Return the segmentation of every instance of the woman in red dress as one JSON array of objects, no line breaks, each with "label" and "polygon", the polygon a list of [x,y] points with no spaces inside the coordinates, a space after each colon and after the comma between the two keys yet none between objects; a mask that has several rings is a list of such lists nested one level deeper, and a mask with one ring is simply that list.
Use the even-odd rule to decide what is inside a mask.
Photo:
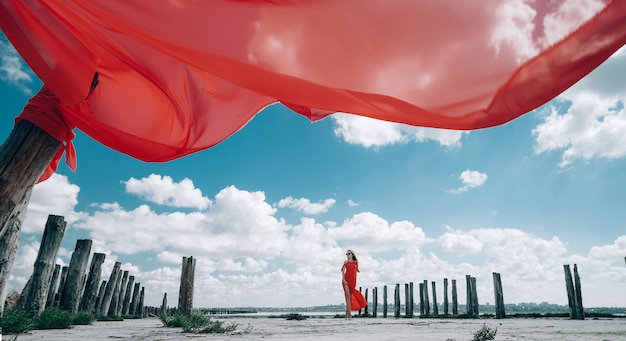
[{"label": "woman in red dress", "polygon": [[351,310],[359,310],[367,306],[367,302],[360,291],[356,290],[356,273],[359,272],[357,258],[352,250],[348,250],[346,254],[347,258],[341,269],[342,275],[342,284],[344,291],[346,303],[346,307],[345,320],[352,320]]}]

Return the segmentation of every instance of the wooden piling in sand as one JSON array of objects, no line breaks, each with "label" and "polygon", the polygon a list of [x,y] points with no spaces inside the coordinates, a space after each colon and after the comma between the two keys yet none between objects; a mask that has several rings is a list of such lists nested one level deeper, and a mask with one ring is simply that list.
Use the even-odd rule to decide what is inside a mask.
[{"label": "wooden piling in sand", "polygon": [[404,284],[405,292],[405,317],[411,317],[410,312],[410,301],[409,284],[407,283]]},{"label": "wooden piling in sand", "polygon": [[132,291],[135,277],[133,276],[129,276],[128,281],[126,286],[125,295],[123,302],[122,311],[122,316],[129,314],[129,308],[131,304],[132,296]]},{"label": "wooden piling in sand", "polygon": [[120,270],[121,264],[120,262],[115,262],[114,266],[107,282],[105,290],[104,295],[101,300],[100,307],[98,314],[102,316],[107,316],[110,308],[111,301],[114,291],[118,274]]},{"label": "wooden piling in sand", "polygon": [[575,263],[574,268],[575,276],[574,276],[576,284],[573,282],[571,273],[569,265],[564,265],[565,279],[566,283],[566,287],[568,299],[568,303],[570,314],[570,318],[573,319],[584,320],[584,310],[582,304],[582,296],[580,291],[581,287],[577,269],[577,265]]},{"label": "wooden piling in sand", "polygon": [[116,307],[115,314],[116,318],[122,316],[123,303],[125,296],[126,284],[128,280],[129,275],[129,271],[123,271],[121,284],[120,284]]},{"label": "wooden piling in sand", "polygon": [[79,239],[76,243],[75,249],[71,257],[67,277],[60,304],[60,308],[68,311],[71,313],[75,313],[78,309],[81,298],[82,288],[84,284],[83,280],[88,262],[91,249],[92,241],[88,239]]},{"label": "wooden piling in sand", "polygon": [[129,310],[128,314],[131,315],[135,316],[136,314],[137,309],[139,300],[140,290],[140,283],[138,282],[134,284],[133,292],[131,302],[129,306]]},{"label": "wooden piling in sand", "polygon": [[163,315],[167,315],[167,292],[165,292],[163,297],[162,302],[160,309],[160,314]]},{"label": "wooden piling in sand", "polygon": [[449,310],[448,308],[449,304],[448,293],[448,279],[446,278],[445,277],[443,281],[444,293],[444,304],[443,302],[444,316],[446,316],[446,318],[449,314]]},{"label": "wooden piling in sand", "polygon": [[452,314],[453,316],[457,316],[458,314],[458,299],[457,290],[456,279],[452,279],[451,281],[452,287],[451,291],[452,299]]},{"label": "wooden piling in sand", "polygon": [[477,293],[476,284],[476,278],[466,274],[466,313],[467,317],[479,317],[479,310]]},{"label": "wooden piling in sand", "polygon": [[64,217],[60,216],[50,215],[48,219],[44,230],[40,247],[34,265],[33,273],[27,283],[23,290],[17,305],[18,309],[24,310],[32,317],[37,317],[45,309],[50,283],[54,268],[59,248],[65,231],[66,225]]},{"label": "wooden piling in sand", "polygon": [[100,308],[103,300],[107,284],[107,280],[103,280],[100,285],[96,299],[96,302],[93,311],[90,311],[95,315],[96,315],[100,312]]},{"label": "wooden piling in sand", "polygon": [[400,316],[400,288],[399,283],[396,283],[394,293],[394,317],[399,318]]},{"label": "wooden piling in sand", "polygon": [[438,316],[439,314],[437,301],[436,290],[436,282],[434,281],[431,282],[432,288],[432,300],[433,312],[434,316]]},{"label": "wooden piling in sand", "polygon": [[503,295],[503,291],[502,287],[501,278],[499,273],[493,272],[494,291],[495,299],[495,319],[502,319],[506,317],[505,310]]},{"label": "wooden piling in sand", "polygon": [[[364,315],[367,316],[368,316],[369,309],[369,305],[367,305],[366,307],[365,305],[364,311]],[[365,302],[368,302],[368,288],[366,288],[365,290],[364,299],[365,297]]]},{"label": "wooden piling in sand", "polygon": [[424,293],[424,315],[426,316],[430,316],[430,306],[428,290],[428,281],[426,280],[423,281]]},{"label": "wooden piling in sand", "polygon": [[193,307],[193,298],[194,280],[195,264],[196,260],[192,257],[183,257],[181,273],[180,291],[179,294],[178,310],[181,314],[186,315],[191,315]]},{"label": "wooden piling in sand", "polygon": [[110,317],[116,317],[118,302],[119,304],[119,297],[123,271],[120,269],[117,273],[115,280],[115,284],[113,288],[113,293],[111,297],[111,301],[107,315]]},{"label": "wooden piling in sand", "polygon": [[61,269],[61,273],[57,290],[55,294],[53,307],[59,307],[60,302],[61,298],[65,285],[68,273],[69,267],[64,265]]},{"label": "wooden piling in sand", "polygon": [[59,264],[55,264],[55,266],[51,280],[48,292],[48,296],[46,302],[46,308],[55,306],[54,305],[55,298],[55,294],[58,289],[61,267]]},{"label": "wooden piling in sand", "polygon": [[22,204],[15,216],[13,216],[7,224],[7,228],[4,234],[0,236],[0,316],[3,315],[5,300],[5,292],[12,268],[17,252],[20,241],[20,232],[22,223],[25,215],[28,198]]},{"label": "wooden piling in sand", "polygon": [[144,308],[145,308],[144,304],[145,292],[145,287],[141,287],[140,295],[138,303],[138,308],[136,309],[135,316],[137,317],[141,317],[141,318],[145,317],[145,312]]},{"label": "wooden piling in sand", "polygon": [[372,311],[372,315],[375,319],[377,316],[378,298],[378,288],[376,287],[374,287],[372,291],[372,296],[373,306]]},{"label": "wooden piling in sand", "polygon": [[89,273],[87,278],[83,295],[81,302],[79,306],[79,311],[83,311],[91,313],[94,313],[97,298],[98,294],[98,285],[100,284],[101,274],[101,268],[106,256],[104,253],[94,253],[91,259],[90,268]]},{"label": "wooden piling in sand", "polygon": [[387,289],[387,285],[384,285],[383,290],[383,318],[387,318],[388,300]]}]

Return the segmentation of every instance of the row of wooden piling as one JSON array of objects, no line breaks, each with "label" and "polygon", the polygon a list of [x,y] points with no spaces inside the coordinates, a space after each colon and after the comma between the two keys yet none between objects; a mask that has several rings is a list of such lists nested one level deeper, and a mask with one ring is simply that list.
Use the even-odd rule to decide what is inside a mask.
[{"label": "row of wooden piling", "polygon": [[[584,310],[582,304],[581,286],[577,268],[575,263],[573,281],[569,265],[564,265],[566,280],[566,287],[569,299],[570,319],[584,319]],[[419,304],[421,317],[439,316],[438,304],[436,293],[436,282],[432,280],[432,315],[428,289],[428,280],[424,280],[419,286]],[[465,317],[474,318],[479,318],[479,308],[476,278],[466,274],[466,308]],[[501,319],[506,317],[503,291],[500,273],[492,272],[494,289],[495,307],[495,319]],[[459,316],[458,307],[457,280],[451,279],[452,314],[449,313],[448,284],[448,278],[443,278],[444,289],[443,316]],[[414,317],[414,282],[404,283],[405,310],[404,317]],[[401,314],[400,284],[396,282],[394,292],[394,317],[399,318]],[[378,311],[378,287],[373,287],[372,292],[372,317],[377,317]],[[388,286],[383,285],[383,317],[387,318],[388,302]],[[369,317],[369,307],[365,307],[362,313]],[[366,288],[364,294],[366,301],[368,297],[368,289]]]},{"label": "row of wooden piling", "polygon": [[137,317],[144,316],[144,302],[145,288],[139,283],[135,283],[135,277],[129,274],[129,271],[121,271],[121,262],[115,262],[112,272],[107,280],[101,280],[101,268],[107,255],[101,253],[94,253],[91,260],[89,272],[86,272],[92,245],[92,241],[88,239],[78,239],[69,266],[61,266],[55,263],[60,245],[65,231],[66,223],[63,216],[50,215],[46,223],[37,257],[34,264],[33,273],[24,288],[17,302],[16,308],[26,310],[30,316],[39,316],[44,309],[50,307],[56,307],[74,313],[81,311],[86,312],[99,316],[106,316],[114,318],[130,315]]}]

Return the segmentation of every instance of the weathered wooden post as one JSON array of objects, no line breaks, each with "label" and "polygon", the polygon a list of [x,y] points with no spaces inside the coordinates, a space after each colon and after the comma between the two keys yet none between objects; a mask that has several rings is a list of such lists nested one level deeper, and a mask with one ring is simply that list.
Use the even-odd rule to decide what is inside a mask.
[{"label": "weathered wooden post", "polygon": [[113,292],[111,297],[111,301],[107,315],[110,317],[114,317],[116,316],[118,301],[119,303],[119,298],[121,279],[123,271],[119,270],[116,275],[115,280],[115,284],[113,288]]},{"label": "weathered wooden post", "polygon": [[145,291],[145,287],[141,287],[140,297],[139,298],[138,307],[135,315],[138,317],[139,317],[143,318],[145,314],[144,313],[144,307],[145,309],[144,303]]},{"label": "weathered wooden post", "polygon": [[45,308],[50,282],[55,264],[58,251],[65,231],[66,223],[63,216],[49,215],[43,234],[41,243],[35,263],[33,273],[27,283],[18,302],[18,308],[26,311],[30,316],[34,317],[38,316]]},{"label": "weathered wooden post", "polygon": [[425,309],[424,307],[425,316],[430,316],[430,306],[428,290],[428,281],[426,280],[423,281],[424,295],[424,299]]},{"label": "weathered wooden post", "polygon": [[413,282],[409,282],[409,293],[410,297],[409,301],[410,307],[410,317],[413,317],[414,315],[414,302],[415,304],[414,297],[414,284]]},{"label": "weathered wooden post", "polygon": [[7,223],[7,228],[4,234],[0,236],[0,316],[2,316],[4,310],[5,292],[8,281],[17,252],[20,240],[20,232],[22,223],[24,218],[28,201],[28,197],[22,204],[16,215],[11,218]]},{"label": "weathered wooden post", "polygon": [[194,283],[195,261],[194,257],[183,257],[182,266],[180,289],[178,306],[178,310],[180,314],[187,315],[191,315],[193,307],[193,295]]},{"label": "weathered wooden post", "polygon": [[41,176],[61,146],[60,142],[53,138],[40,128],[28,121],[23,120],[16,124],[6,141],[0,147],[0,237],[2,237],[16,217],[27,205],[27,201],[34,185]]},{"label": "weathered wooden post", "polygon": [[435,317],[439,314],[437,301],[436,290],[436,282],[434,281],[431,282],[432,287],[433,305],[433,313]]},{"label": "weathered wooden post", "polygon": [[424,311],[425,306],[424,301],[424,286],[423,282],[420,282],[419,285],[419,295],[420,304],[419,302],[420,308],[420,316],[424,316],[425,314],[425,309]]},{"label": "weathered wooden post", "polygon": [[411,317],[410,312],[410,301],[409,284],[407,283],[404,284],[405,290],[405,317]]},{"label": "weathered wooden post", "polygon": [[71,313],[75,313],[78,309],[81,298],[80,294],[82,293],[83,281],[91,249],[92,241],[88,239],[79,239],[76,243],[75,249],[72,254],[64,289],[63,288],[62,300],[60,303],[60,308],[68,311]]},{"label": "weathered wooden post", "polygon": [[449,315],[449,311],[448,307],[449,305],[448,292],[448,279],[446,278],[445,277],[443,281],[444,291],[444,316],[448,316]]},{"label": "weathered wooden post", "polygon": [[[366,288],[365,290],[364,299],[365,297],[365,302],[368,302],[368,288]],[[364,315],[367,316],[368,316],[369,306],[365,306],[364,311]]]},{"label": "weathered wooden post", "polygon": [[138,282],[134,284],[132,299],[129,308],[129,314],[135,316],[137,312],[137,310],[139,299],[140,283]]},{"label": "weathered wooden post", "polygon": [[502,287],[501,278],[499,273],[493,272],[494,291],[495,297],[495,313],[496,311],[495,318],[498,319],[502,319],[506,317],[505,310],[503,295],[503,291]]},{"label": "weathered wooden post", "polygon": [[458,301],[457,290],[456,279],[452,279],[451,281],[452,285],[452,292],[451,292],[453,304],[452,302],[452,312],[453,316],[457,316],[458,314]]},{"label": "weathered wooden post", "polygon": [[378,292],[377,287],[374,287],[372,291],[373,305],[372,317],[373,316],[375,319],[377,316],[378,296]]},{"label": "weathered wooden post", "polygon": [[58,287],[60,274],[61,270],[61,266],[59,264],[55,264],[55,266],[51,280],[50,285],[48,292],[48,296],[46,302],[46,308],[54,306],[55,296],[56,291],[57,293]]},{"label": "weathered wooden post", "polygon": [[401,317],[400,316],[400,290],[399,283],[396,283],[395,287],[394,296],[394,316],[397,318]]},{"label": "weathered wooden post", "polygon": [[578,272],[577,266],[578,265],[574,264],[574,283],[576,294],[576,301],[577,315],[579,319],[584,320],[585,316],[584,311],[582,300],[581,286],[580,279]]},{"label": "weathered wooden post", "polygon": [[123,303],[122,312],[122,316],[130,314],[129,313],[129,308],[131,304],[132,295],[132,291],[135,277],[133,276],[129,276],[128,281],[126,288],[125,295]]},{"label": "weathered wooden post", "polygon": [[161,310],[159,314],[159,315],[166,316],[167,316],[167,292],[165,292],[162,301]]},{"label": "weathered wooden post", "polygon": [[94,253],[91,260],[90,269],[85,286],[84,293],[79,307],[79,311],[83,311],[91,313],[94,313],[98,292],[98,286],[100,282],[101,276],[101,268],[106,256],[104,253]]},{"label": "weathered wooden post", "polygon": [[467,293],[466,302],[466,313],[468,317],[479,317],[479,311],[477,294],[476,285],[476,278],[466,274],[466,289]]},{"label": "weathered wooden post", "polygon": [[119,288],[119,292],[117,302],[115,314],[116,318],[122,316],[123,304],[124,299],[125,295],[126,285],[128,279],[129,273],[129,271],[124,271],[122,276],[122,280],[121,284]]},{"label": "weathered wooden post", "polygon": [[98,294],[96,298],[96,303],[92,312],[92,313],[97,315],[100,311],[100,310],[107,284],[107,280],[103,280],[100,285],[99,287]]},{"label": "weathered wooden post", "polygon": [[117,283],[116,282],[117,277],[120,270],[121,264],[120,262],[115,262],[115,263],[106,286],[105,291],[100,304],[100,309],[98,314],[102,316],[107,316],[110,307],[111,301],[114,291],[114,289]]},{"label": "weathered wooden post", "polygon": [[387,318],[388,301],[387,290],[387,285],[384,285],[383,290],[383,317],[386,318]]},{"label": "weathered wooden post", "polygon": [[63,290],[64,290],[69,268],[68,266],[63,266],[61,269],[61,273],[57,290],[55,294],[53,307],[59,307],[60,302]]}]

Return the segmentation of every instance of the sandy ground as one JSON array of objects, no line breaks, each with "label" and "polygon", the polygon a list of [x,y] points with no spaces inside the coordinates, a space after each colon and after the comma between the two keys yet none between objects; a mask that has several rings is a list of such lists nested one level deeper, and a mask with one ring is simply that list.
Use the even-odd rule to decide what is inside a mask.
[{"label": "sandy ground", "polygon": [[[221,317],[213,318],[226,323],[237,323],[237,332],[230,334],[183,334],[180,328],[165,328],[157,317],[138,320],[128,320],[113,322],[95,322],[91,325],[79,326],[64,330],[37,330],[17,336],[19,341],[36,340],[64,341],[79,340],[83,341],[92,340],[213,340],[220,341],[253,340],[282,341],[291,340],[411,340],[472,341],[474,333],[482,327],[484,323],[491,328],[497,328],[496,340],[572,340],[599,341],[626,340],[626,319],[588,319],[581,321],[556,318],[526,319],[486,319],[474,320],[456,319],[356,318],[351,321],[329,317],[324,318],[312,317],[301,321],[264,317]],[[5,334],[2,340],[8,340],[10,336]]]}]

